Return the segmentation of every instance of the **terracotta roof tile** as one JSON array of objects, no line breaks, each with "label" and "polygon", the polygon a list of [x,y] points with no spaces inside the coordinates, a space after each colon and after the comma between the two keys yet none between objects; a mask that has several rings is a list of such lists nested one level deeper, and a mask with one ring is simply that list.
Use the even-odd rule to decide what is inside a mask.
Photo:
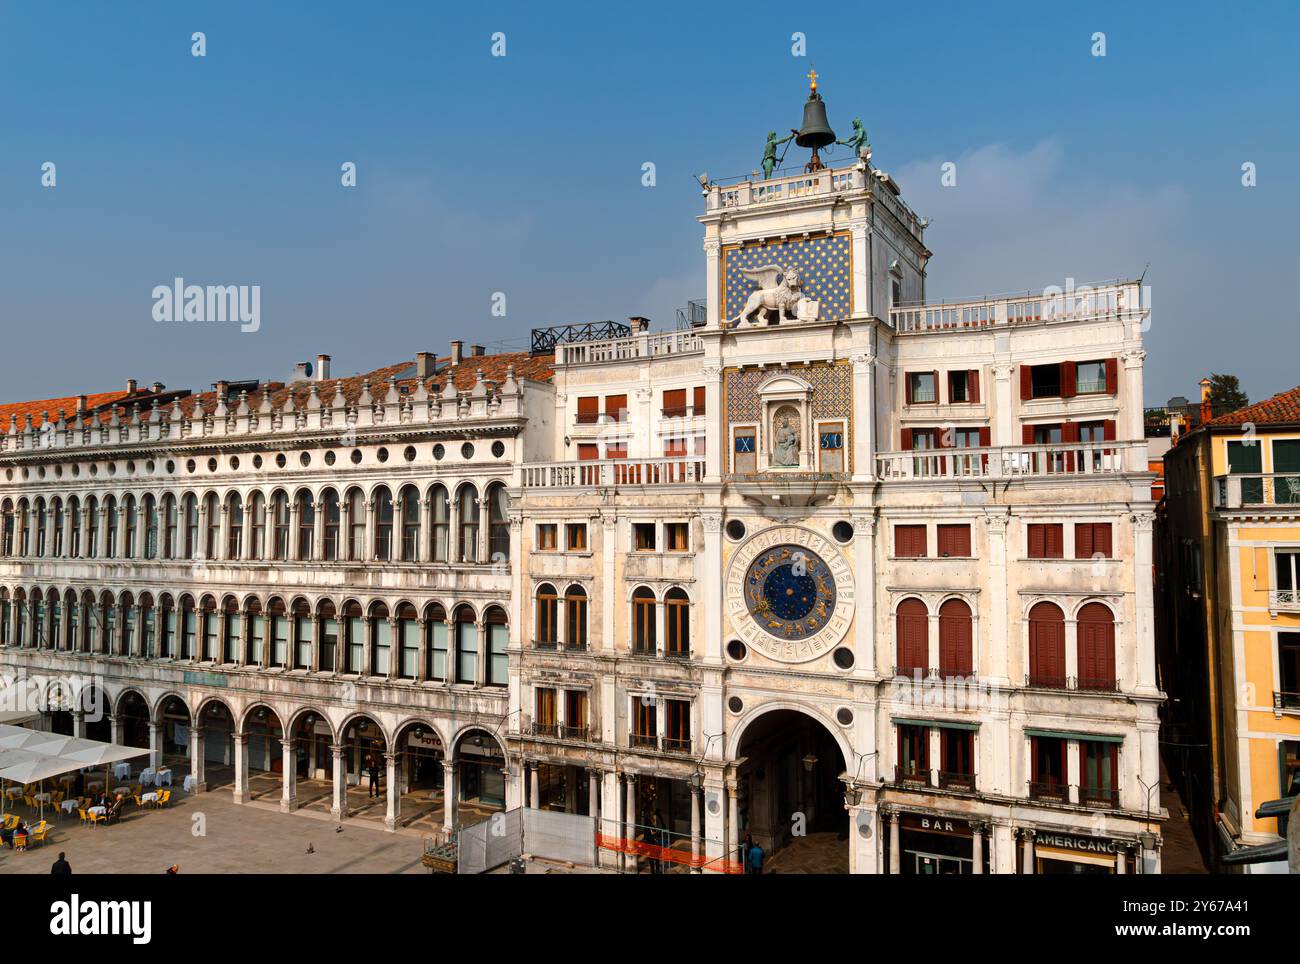
[{"label": "terracotta roof tile", "polygon": [[[61,410],[69,421],[76,417],[77,396],[66,396],[48,399],[0,404],[0,431],[8,431],[11,419],[18,418],[18,430],[22,431],[25,426],[27,415],[31,414],[33,427],[39,427],[44,421],[44,416],[47,412],[51,421],[57,421]],[[87,394],[87,408],[93,409],[128,397],[129,393],[124,390]]]},{"label": "terracotta roof tile", "polygon": [[1281,423],[1300,424],[1300,386],[1294,388],[1242,409],[1216,417],[1205,424],[1211,427],[1239,425],[1249,422],[1257,424]]}]

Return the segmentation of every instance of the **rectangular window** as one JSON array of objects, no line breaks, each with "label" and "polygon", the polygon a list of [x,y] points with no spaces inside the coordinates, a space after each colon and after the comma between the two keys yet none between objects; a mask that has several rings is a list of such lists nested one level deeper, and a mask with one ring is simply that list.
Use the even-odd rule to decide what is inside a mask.
[{"label": "rectangular window", "polygon": [[417,675],[419,650],[420,646],[419,625],[416,619],[405,618],[399,621],[400,649],[400,658],[399,675],[406,679],[415,679]]},{"label": "rectangular window", "polygon": [[1030,398],[1061,397],[1062,391],[1061,368],[1060,364],[1032,365],[1030,382],[1031,392]]},{"label": "rectangular window", "polygon": [[627,421],[627,416],[628,410],[626,393],[621,395],[611,395],[605,397],[605,414],[607,418],[617,422],[622,422]]},{"label": "rectangular window", "polygon": [[1032,426],[1032,444],[1039,445],[1060,444],[1063,440],[1063,430],[1061,424],[1041,424]]},{"label": "rectangular window", "polygon": [[670,418],[683,417],[687,415],[686,400],[686,390],[682,389],[664,390],[662,414],[664,418]]},{"label": "rectangular window", "polygon": [[596,424],[599,420],[599,398],[596,396],[578,397],[577,424]]},{"label": "rectangular window", "polygon": [[586,523],[571,523],[566,525],[566,546],[569,551],[584,551],[588,550],[587,527]]},{"label": "rectangular window", "polygon": [[942,758],[941,785],[951,787],[962,787],[973,790],[973,753],[974,733],[970,730],[950,728],[941,728],[940,733],[941,752]]},{"label": "rectangular window", "polygon": [[647,694],[632,696],[634,710],[633,714],[632,745],[636,746],[653,747],[657,745],[657,701]]},{"label": "rectangular window", "polygon": [[927,553],[927,540],[926,525],[894,525],[895,556],[901,558],[914,558],[925,557]]},{"label": "rectangular window", "polygon": [[429,622],[430,632],[430,661],[429,674],[432,679],[443,681],[447,679],[448,638],[448,630],[447,623],[441,619],[436,619]]},{"label": "rectangular window", "polygon": [[968,558],[972,555],[971,546],[971,528],[969,524],[943,524],[937,526],[938,553],[939,557],[955,557]]},{"label": "rectangular window", "polygon": [[288,620],[285,615],[272,615],[271,619],[272,641],[271,665],[282,667],[287,666],[288,652],[288,635],[289,629]]},{"label": "rectangular window", "polygon": [[1077,394],[1098,394],[1107,392],[1107,384],[1106,365],[1105,361],[1090,361],[1076,363],[1076,383],[1075,390]]},{"label": "rectangular window", "polygon": [[457,662],[456,683],[475,683],[477,676],[477,660],[478,650],[477,629],[474,623],[467,621],[456,622],[457,648]]},{"label": "rectangular window", "polygon": [[295,661],[295,668],[302,669],[311,669],[314,622],[310,616],[295,617],[296,646]]},{"label": "rectangular window", "polygon": [[1110,742],[1094,741],[1080,741],[1080,802],[1085,806],[1118,806],[1117,766],[1118,745]]},{"label": "rectangular window", "polygon": [[249,614],[249,636],[250,662],[255,665],[261,665],[264,658],[265,617],[260,614]]},{"label": "rectangular window", "polygon": [[565,737],[585,739],[587,735],[588,721],[588,697],[586,692],[581,690],[565,690]]},{"label": "rectangular window", "polygon": [[486,626],[488,657],[486,684],[492,686],[507,686],[509,681],[508,664],[508,628],[504,623],[490,622]]},{"label": "rectangular window", "polygon": [[598,445],[589,443],[580,443],[578,446],[578,459],[582,461],[599,460],[599,449]]},{"label": "rectangular window", "polygon": [[689,701],[670,699],[665,701],[666,730],[663,749],[668,752],[689,752],[691,747],[691,705]]},{"label": "rectangular window", "polygon": [[929,727],[910,724],[897,724],[898,742],[898,767],[897,778],[899,782],[905,781],[929,783]]},{"label": "rectangular window", "polygon": [[970,374],[966,371],[950,371],[948,375],[949,403],[964,403],[970,401],[968,378]]},{"label": "rectangular window", "polygon": [[1278,633],[1278,652],[1280,696],[1282,705],[1290,709],[1300,708],[1300,633],[1294,632]]},{"label": "rectangular window", "polygon": [[706,414],[706,388],[703,386],[698,386],[693,389],[693,415],[698,417]]},{"label": "rectangular window", "polygon": [[677,552],[686,552],[690,551],[689,532],[689,524],[684,522],[664,523],[665,547],[666,551]]},{"label": "rectangular window", "polygon": [[1229,441],[1227,445],[1228,466],[1230,474],[1244,474],[1254,476],[1240,481],[1242,503],[1256,505],[1264,503],[1264,481],[1262,477],[1262,445],[1257,441]]},{"label": "rectangular window", "polygon": [[320,670],[327,672],[335,672],[338,668],[336,663],[338,644],[339,625],[337,619],[331,618],[324,618],[321,623]]},{"label": "rectangular window", "polygon": [[1293,504],[1300,503],[1300,440],[1274,440],[1272,444],[1274,483],[1274,503],[1279,504]]},{"label": "rectangular window", "polygon": [[1063,545],[1063,525],[1059,523],[1053,524],[1032,524],[1027,525],[1028,539],[1028,558],[1035,559],[1057,559],[1064,558]]},{"label": "rectangular window", "polygon": [[1075,559],[1112,558],[1112,525],[1108,523],[1077,523],[1075,527]]},{"label": "rectangular window", "polygon": [[554,551],[557,547],[556,536],[557,538],[557,528],[556,524],[539,524],[536,528],[537,539],[536,540],[536,547],[537,551]]},{"label": "rectangular window", "polygon": [[664,449],[663,453],[665,458],[678,458],[687,456],[688,452],[687,439],[683,438],[665,438],[663,442]]},{"label": "rectangular window", "polygon": [[391,625],[388,619],[376,617],[373,621],[374,643],[372,675],[379,676],[389,676],[391,664],[390,665],[392,643],[391,630]]},{"label": "rectangular window", "polygon": [[365,622],[361,616],[354,616],[347,619],[348,637],[347,672],[357,674],[362,673],[365,644]]},{"label": "rectangular window", "polygon": [[925,404],[937,402],[936,375],[932,372],[913,372],[907,374],[907,404]]},{"label": "rectangular window", "polygon": [[549,687],[537,687],[535,691],[535,712],[534,721],[537,734],[554,737],[556,735],[557,717],[556,690]]},{"label": "rectangular window", "polygon": [[1068,769],[1066,761],[1068,742],[1063,738],[1035,736],[1031,738],[1031,797],[1038,799],[1063,800],[1068,797],[1067,774]]},{"label": "rectangular window", "polygon": [[655,523],[633,523],[633,544],[636,551],[653,552],[656,547]]}]

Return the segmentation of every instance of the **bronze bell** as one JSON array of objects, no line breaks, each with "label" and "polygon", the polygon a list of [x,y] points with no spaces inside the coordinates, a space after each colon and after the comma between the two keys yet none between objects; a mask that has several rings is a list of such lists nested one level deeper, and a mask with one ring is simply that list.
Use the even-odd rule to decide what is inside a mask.
[{"label": "bronze bell", "polygon": [[812,157],[804,169],[809,172],[816,172],[824,168],[818,153],[819,149],[835,142],[836,136],[827,119],[825,103],[814,88],[804,106],[803,126],[796,134],[796,142],[799,146],[812,149]]}]

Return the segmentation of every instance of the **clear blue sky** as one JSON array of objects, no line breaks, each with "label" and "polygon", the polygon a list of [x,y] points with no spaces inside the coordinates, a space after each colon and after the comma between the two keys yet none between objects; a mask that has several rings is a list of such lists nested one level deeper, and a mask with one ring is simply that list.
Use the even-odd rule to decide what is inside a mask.
[{"label": "clear blue sky", "polygon": [[[295,362],[329,352],[340,375],[466,341],[524,340],[533,326],[644,314],[669,327],[675,307],[705,292],[696,172],[725,177],[755,168],[766,130],[798,126],[809,64],[816,63],[834,127],[845,137],[854,116],[864,117],[879,166],[896,174],[912,207],[931,218],[931,297],[975,295],[1146,273],[1155,307],[1147,360],[1147,403],[1186,393],[1210,370],[1236,372],[1254,400],[1300,383],[1297,240],[1300,4],[1263,4],[591,4],[8,2],[0,6],[0,401],[115,388],[129,378],[200,388],[219,378],[285,377]],[[178,275],[198,284],[261,284],[262,330],[250,335],[231,325],[166,325],[153,322],[151,290]],[[342,162],[358,164],[358,187],[340,186]],[[957,187],[940,187],[940,164],[957,163]],[[57,188],[40,187],[41,164],[57,163]],[[792,32],[807,34],[807,58],[791,57]],[[207,57],[191,57],[192,32],[206,32]],[[1241,187],[1242,163],[1257,165],[1258,187]],[[491,316],[492,293],[506,293],[508,316]],[[1107,57],[1089,55],[1095,31],[1106,33]],[[507,57],[490,56],[493,32],[505,33]],[[641,186],[641,165],[657,165],[657,187]]]}]

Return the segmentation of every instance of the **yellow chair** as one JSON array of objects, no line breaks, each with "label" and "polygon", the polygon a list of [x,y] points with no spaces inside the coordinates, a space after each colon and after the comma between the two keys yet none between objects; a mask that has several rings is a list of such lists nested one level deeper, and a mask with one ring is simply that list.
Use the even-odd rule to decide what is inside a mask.
[{"label": "yellow chair", "polygon": [[167,806],[170,801],[171,793],[171,789],[163,789],[158,792],[158,806],[163,807]]},{"label": "yellow chair", "polygon": [[26,850],[29,837],[27,834],[15,834],[13,841],[14,850],[17,852],[22,852]]},{"label": "yellow chair", "polygon": [[88,812],[83,806],[77,810],[81,822],[83,826],[89,823],[93,823],[93,815]]},{"label": "yellow chair", "polygon": [[147,806],[143,801],[138,791],[134,793],[133,792],[132,796],[135,803],[139,809],[143,809]]},{"label": "yellow chair", "polygon": [[16,814],[5,814],[3,818],[3,829],[12,829],[17,826],[19,819]]},{"label": "yellow chair", "polygon": [[43,822],[31,833],[30,842],[32,845],[45,843],[47,838],[50,827]]}]

